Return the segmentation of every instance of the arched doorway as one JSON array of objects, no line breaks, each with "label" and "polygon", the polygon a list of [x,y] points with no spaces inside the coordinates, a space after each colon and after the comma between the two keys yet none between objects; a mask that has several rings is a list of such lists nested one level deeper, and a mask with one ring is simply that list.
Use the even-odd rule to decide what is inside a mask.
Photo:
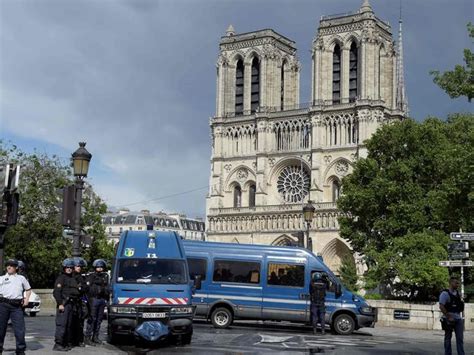
[{"label": "arched doorway", "polygon": [[321,253],[325,264],[337,275],[339,275],[339,269],[341,265],[344,258],[349,257],[354,261],[353,253],[349,247],[342,241],[335,238],[328,243],[323,249]]}]

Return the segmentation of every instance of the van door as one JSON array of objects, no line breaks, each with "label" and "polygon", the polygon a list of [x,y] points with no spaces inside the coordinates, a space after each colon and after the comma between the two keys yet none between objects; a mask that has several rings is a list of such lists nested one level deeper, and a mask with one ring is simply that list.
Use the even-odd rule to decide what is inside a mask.
[{"label": "van door", "polygon": [[[337,298],[335,294],[337,281],[333,279],[328,275],[327,279],[328,284],[328,288],[326,294],[325,302],[326,308],[326,312],[325,316],[326,324],[329,324],[329,320],[331,319],[331,314],[335,312],[338,309],[342,307],[342,301],[341,297]],[[323,270],[311,270],[311,280],[314,273],[318,272],[326,274]],[[309,310],[309,305],[308,308]]]},{"label": "van door", "polygon": [[213,265],[212,282],[209,283],[208,296],[214,304],[220,300],[225,300],[234,307],[235,317],[246,319],[261,319],[262,315],[262,296],[261,273],[262,265],[261,260],[241,257],[237,258],[226,256],[220,257],[215,254]]},{"label": "van door", "polygon": [[296,260],[288,260],[292,258],[279,259],[273,260],[270,256],[267,260],[267,272],[263,297],[263,309],[262,311],[264,319],[273,320],[283,320],[299,322],[306,322],[307,302],[306,297],[309,292],[309,283],[305,281],[305,264]]},{"label": "van door", "polygon": [[201,289],[195,291],[192,297],[192,304],[196,306],[196,316],[207,316],[209,308],[209,304],[208,293],[207,293],[209,281],[207,277],[208,260],[204,257],[187,257],[189,272],[190,279],[193,283],[196,275],[201,276]]}]

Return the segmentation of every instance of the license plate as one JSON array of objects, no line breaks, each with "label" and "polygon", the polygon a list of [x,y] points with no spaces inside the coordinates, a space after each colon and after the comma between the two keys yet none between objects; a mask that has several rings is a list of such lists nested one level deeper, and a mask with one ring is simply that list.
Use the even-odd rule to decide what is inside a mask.
[{"label": "license plate", "polygon": [[166,313],[164,312],[154,312],[152,313],[143,313],[143,318],[164,318],[166,317]]}]

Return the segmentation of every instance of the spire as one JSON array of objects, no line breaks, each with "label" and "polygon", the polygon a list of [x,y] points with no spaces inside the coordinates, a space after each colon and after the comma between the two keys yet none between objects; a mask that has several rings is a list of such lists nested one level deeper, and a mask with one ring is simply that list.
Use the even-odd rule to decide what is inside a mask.
[{"label": "spire", "polygon": [[372,8],[369,2],[369,0],[364,0],[362,5],[359,11],[361,12],[359,13],[369,12],[373,12]]},{"label": "spire", "polygon": [[396,107],[406,115],[408,114],[408,104],[406,96],[404,80],[403,50],[402,31],[402,13],[401,0],[400,1],[400,8],[399,27],[398,48],[397,53],[398,51],[397,62],[397,79],[396,102]]},{"label": "spire", "polygon": [[235,35],[235,31],[233,26],[231,23],[226,31],[226,34],[228,37],[233,36]]}]

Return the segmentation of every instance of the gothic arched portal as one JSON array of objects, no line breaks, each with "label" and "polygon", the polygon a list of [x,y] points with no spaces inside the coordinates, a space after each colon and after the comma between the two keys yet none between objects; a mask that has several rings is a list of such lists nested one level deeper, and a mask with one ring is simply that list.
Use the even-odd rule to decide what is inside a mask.
[{"label": "gothic arched portal", "polygon": [[340,240],[335,238],[328,243],[323,249],[321,253],[325,264],[336,274],[339,274],[339,269],[342,263],[342,260],[346,257],[351,257],[353,260],[353,254],[351,250],[344,242]]},{"label": "gothic arched portal", "polygon": [[297,244],[297,243],[294,239],[289,236],[285,234],[283,234],[274,240],[271,244],[271,245],[276,246],[296,246]]}]

